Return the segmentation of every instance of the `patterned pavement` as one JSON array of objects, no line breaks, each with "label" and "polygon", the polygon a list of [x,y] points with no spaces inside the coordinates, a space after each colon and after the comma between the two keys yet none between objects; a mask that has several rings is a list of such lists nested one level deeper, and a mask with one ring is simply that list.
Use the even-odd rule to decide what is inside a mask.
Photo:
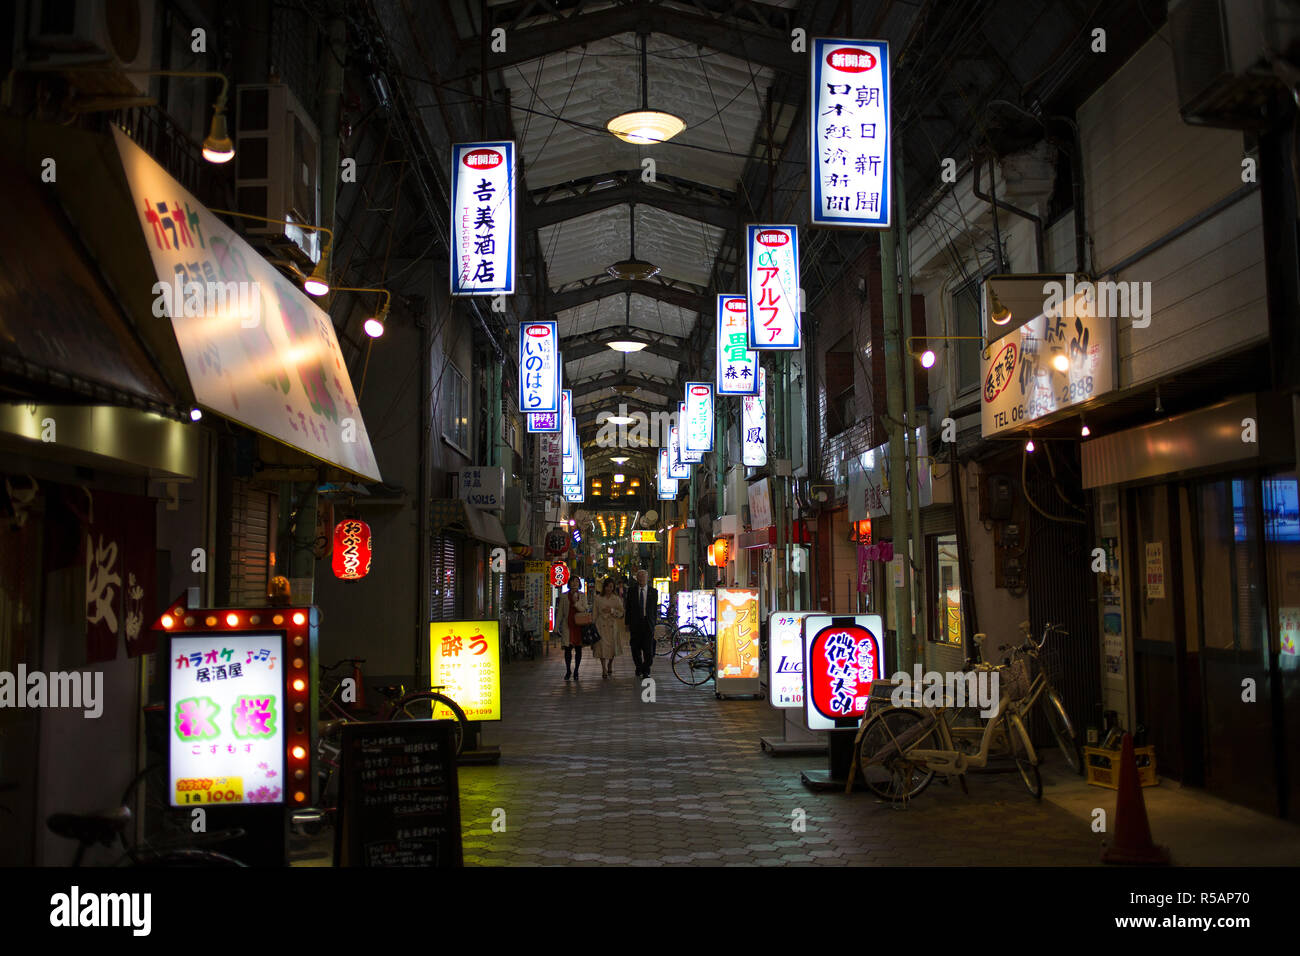
[{"label": "patterned pavement", "polygon": [[[602,681],[598,662],[585,660],[579,682],[563,681],[563,658],[554,648],[548,655],[504,666],[503,720],[486,731],[486,741],[501,746],[501,762],[494,766],[462,766],[459,770],[466,865],[704,865],[708,866],[865,865],[1090,865],[1097,864],[1100,837],[1080,818],[1047,801],[1032,801],[1014,772],[972,775],[969,797],[938,779],[905,810],[898,810],[865,792],[813,794],[800,783],[800,770],[826,768],[825,755],[774,756],[760,751],[759,736],[779,733],[780,719],[765,701],[717,700],[710,684],[696,689],[677,682],[660,657],[654,665],[655,701],[644,702],[628,656],[617,659],[615,678]],[[804,833],[793,830],[797,809],[806,819]]]}]

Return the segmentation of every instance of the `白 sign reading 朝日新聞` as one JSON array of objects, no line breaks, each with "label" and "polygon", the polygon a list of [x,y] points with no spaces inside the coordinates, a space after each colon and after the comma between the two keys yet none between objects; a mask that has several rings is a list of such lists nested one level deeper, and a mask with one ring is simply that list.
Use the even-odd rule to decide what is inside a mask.
[{"label": "\u767d sign reading \u671d\u65e5\u65b0\u805e", "polygon": [[686,382],[686,391],[684,431],[682,446],[685,453],[700,454],[713,450],[713,425],[714,413],[712,384],[697,382]]},{"label": "\u767d sign reading \u671d\u65e5\u65b0\u805e", "polygon": [[529,430],[553,430],[533,427],[532,416],[537,413],[556,413],[560,411],[559,400],[561,373],[557,323],[553,321],[520,323],[519,332],[519,355],[520,411],[529,415]]},{"label": "\u767d sign reading \u671d\u65e5\u65b0\u805e", "polygon": [[801,349],[800,290],[797,230],[792,225],[747,225],[747,304],[749,316],[749,349]]},{"label": "\u767d sign reading \u671d\u65e5\u65b0\u805e", "polygon": [[742,402],[742,445],[743,465],[753,467],[760,467],[767,464],[765,393],[765,372],[760,366],[758,376],[758,395],[743,397]]},{"label": "\u767d sign reading \u671d\u65e5\u65b0\u805e", "polygon": [[754,394],[757,386],[758,354],[748,348],[748,316],[745,296],[736,294],[719,294],[717,299],[716,387],[718,395],[744,396]]},{"label": "\u767d sign reading \u671d\u65e5\u65b0\u805e", "polygon": [[811,128],[813,163],[811,196],[813,225],[886,228],[890,225],[890,130],[889,53],[886,41],[848,40],[817,38],[812,41]]},{"label": "\u767d sign reading \u671d\u65e5\u65b0\u805e", "polygon": [[490,295],[514,293],[514,252],[515,218],[514,173],[515,143],[509,141],[453,145],[452,165],[451,252],[451,295]]}]

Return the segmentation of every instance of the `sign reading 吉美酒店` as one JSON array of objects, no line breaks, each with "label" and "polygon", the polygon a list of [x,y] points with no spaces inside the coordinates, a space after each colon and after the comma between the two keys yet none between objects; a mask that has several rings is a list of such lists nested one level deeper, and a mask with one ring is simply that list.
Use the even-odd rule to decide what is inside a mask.
[{"label": "sign reading \u5409\u7f8e\u9152\u5e97", "polygon": [[760,367],[758,371],[758,393],[753,396],[747,396],[742,399],[742,454],[743,466],[759,467],[767,465],[765,386],[765,371]]},{"label": "sign reading \u5409\u7f8e\u9152\u5e97", "polygon": [[697,382],[686,382],[685,420],[680,424],[685,429],[682,438],[683,451],[694,454],[700,454],[713,450],[714,409],[713,404],[714,397],[712,384]]},{"label": "sign reading \u5409\u7f8e\u9152\u5e97", "polygon": [[749,320],[749,348],[797,350],[802,346],[800,316],[801,300],[797,232],[793,225],[751,225],[747,225],[747,301]]},{"label": "sign reading \u5409\u7f8e\u9152\u5e97", "polygon": [[445,687],[444,693],[459,705],[468,720],[501,720],[501,691],[498,625],[497,621],[460,621],[456,622],[434,622],[430,623],[431,685]]},{"label": "sign reading \u5409\u7f8e\u9152\u5e97", "polygon": [[854,727],[866,712],[871,682],[884,677],[883,621],[879,615],[832,616],[810,614],[803,622],[804,647],[803,660],[806,726],[812,730],[830,730],[839,727]]},{"label": "sign reading \u5409\u7f8e\u9152\u5e97", "polygon": [[557,325],[555,320],[519,323],[519,407],[521,412],[529,414],[529,431],[552,430],[534,427],[533,414],[558,412],[561,381],[561,369]]},{"label": "sign reading \u5409\u7f8e\u9152\u5e97", "polygon": [[459,497],[474,507],[488,510],[503,509],[505,505],[505,484],[504,467],[477,467],[460,471]]},{"label": "sign reading \u5409\u7f8e\u9152\u5e97", "polygon": [[324,311],[179,184],[154,159],[115,127],[114,139],[156,275],[154,316],[169,317],[197,404],[292,447],[374,482],[381,478],[332,321]]},{"label": "sign reading \u5409\u7f8e\u9152\u5e97", "polygon": [[890,224],[890,104],[889,47],[886,41],[814,38],[811,47],[811,136],[812,140],[811,219],[813,225],[888,228]]},{"label": "sign reading \u5409\u7f8e\u9152\u5e97", "polygon": [[717,299],[716,386],[718,395],[742,396],[755,394],[759,367],[758,354],[748,348],[749,323],[745,296],[736,294],[718,294]]},{"label": "sign reading \u5409\u7f8e\u9152\u5e97", "polygon": [[454,144],[452,148],[451,259],[451,295],[514,294],[515,180],[515,145],[513,141]]},{"label": "sign reading \u5409\u7f8e\u9152\u5e97", "polygon": [[1054,305],[1049,301],[1044,313],[988,345],[981,359],[981,434],[986,438],[1050,416],[1065,409],[1086,403],[1115,388],[1115,320],[1107,309],[1107,316],[1096,316],[1097,309],[1080,293]]},{"label": "sign reading \u5409\u7f8e\u9152\u5e97", "polygon": [[773,612],[768,618],[769,634],[768,640],[769,676],[769,701],[772,706],[780,708],[802,707],[804,702],[802,661],[803,657],[803,641],[802,622],[809,612]]}]

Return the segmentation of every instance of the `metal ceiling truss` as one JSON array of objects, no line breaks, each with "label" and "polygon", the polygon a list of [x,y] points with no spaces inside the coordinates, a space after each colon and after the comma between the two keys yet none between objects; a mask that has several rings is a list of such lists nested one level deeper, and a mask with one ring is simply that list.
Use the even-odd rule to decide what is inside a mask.
[{"label": "metal ceiling truss", "polygon": [[[576,404],[580,397],[588,393],[605,388],[615,388],[619,386],[634,386],[661,395],[666,399],[672,399],[682,393],[674,380],[642,373],[623,372],[614,373],[600,373],[575,380],[569,385]],[[628,403],[640,400],[630,399]]]},{"label": "metal ceiling truss", "polygon": [[739,211],[734,193],[679,177],[660,175],[654,184],[642,182],[639,171],[618,171],[602,173],[532,191],[530,197],[534,204],[528,209],[528,227],[540,228],[615,206],[632,203],[654,207],[677,215],[724,229],[735,228]]},{"label": "metal ceiling truss", "polygon": [[712,304],[704,289],[686,281],[660,275],[648,280],[616,280],[603,273],[560,286],[560,291],[552,291],[546,300],[550,313],[557,313],[610,296],[630,293],[657,300],[692,312],[711,313]]},{"label": "metal ceiling truss", "polygon": [[634,341],[647,343],[642,351],[674,361],[680,361],[685,347],[684,340],[666,334],[645,329],[635,325],[630,326],[630,335],[626,325],[617,325],[582,334],[566,336],[563,349],[563,358],[566,363],[601,354],[608,350],[608,341]]}]

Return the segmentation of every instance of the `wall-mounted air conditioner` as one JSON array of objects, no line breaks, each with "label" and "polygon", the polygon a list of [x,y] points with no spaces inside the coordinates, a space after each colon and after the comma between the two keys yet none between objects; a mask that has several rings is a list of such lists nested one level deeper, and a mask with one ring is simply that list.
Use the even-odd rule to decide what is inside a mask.
[{"label": "wall-mounted air conditioner", "polygon": [[1168,19],[1181,115],[1190,124],[1236,129],[1260,128],[1266,125],[1264,107],[1281,87],[1269,63],[1269,56],[1281,56],[1300,66],[1300,0],[1169,0]]},{"label": "wall-mounted air conditioner", "polygon": [[14,56],[15,67],[20,70],[57,72],[66,75],[82,92],[98,97],[147,97],[152,77],[126,72],[151,70],[153,62],[156,0],[24,0],[18,4]]},{"label": "wall-mounted air conditioner", "polygon": [[[285,84],[243,85],[236,88],[236,191],[238,211],[254,215],[308,225],[320,225],[320,157],[319,134],[315,123]],[[323,239],[321,232],[289,226],[268,225],[250,220],[245,223],[248,233],[287,238],[314,264],[320,258]]]}]

